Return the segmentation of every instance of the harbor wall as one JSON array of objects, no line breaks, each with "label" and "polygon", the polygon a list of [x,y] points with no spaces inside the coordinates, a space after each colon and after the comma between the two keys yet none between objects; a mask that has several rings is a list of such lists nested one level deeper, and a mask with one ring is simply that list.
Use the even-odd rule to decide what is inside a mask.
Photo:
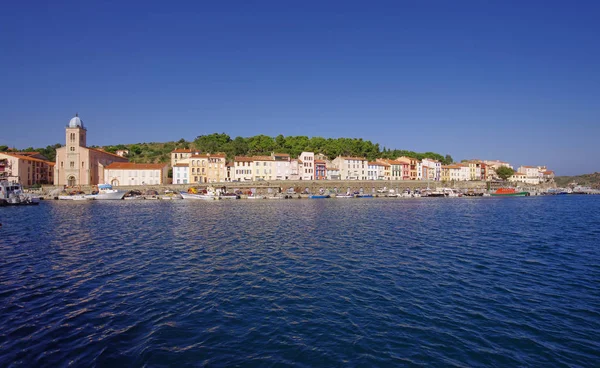
[{"label": "harbor wall", "polygon": [[[482,181],[440,182],[412,181],[374,181],[340,180],[306,181],[300,180],[298,181],[265,181],[243,182],[229,182],[194,184],[139,185],[135,186],[119,186],[114,188],[127,191],[136,190],[143,192],[150,190],[155,190],[162,194],[165,190],[180,191],[187,191],[191,186],[201,189],[211,186],[218,188],[224,187],[230,192],[240,190],[245,193],[251,190],[258,194],[285,192],[292,188],[296,193],[306,192],[317,193],[324,189],[332,192],[361,191],[365,193],[376,193],[382,190],[391,190],[401,192],[406,189],[434,189],[443,187],[480,192],[487,191],[488,182]],[[525,190],[539,190],[550,187],[554,187],[554,183],[547,183],[540,185],[527,185],[520,183],[519,187]],[[32,192],[46,195],[57,189],[63,189],[63,186],[53,186],[49,185]],[[513,186],[517,183],[489,183],[491,191],[501,187]],[[93,186],[80,186],[80,190],[89,193],[93,190]]]}]

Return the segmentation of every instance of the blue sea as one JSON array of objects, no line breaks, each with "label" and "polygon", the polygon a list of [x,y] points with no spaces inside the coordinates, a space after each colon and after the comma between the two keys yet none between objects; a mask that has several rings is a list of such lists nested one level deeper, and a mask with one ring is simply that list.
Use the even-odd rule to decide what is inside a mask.
[{"label": "blue sea", "polygon": [[35,207],[0,207],[0,367],[103,366],[107,367],[264,366],[330,367],[339,366],[387,367],[392,366],[597,367],[600,363],[600,195],[507,198],[342,199],[259,201],[46,201]]}]

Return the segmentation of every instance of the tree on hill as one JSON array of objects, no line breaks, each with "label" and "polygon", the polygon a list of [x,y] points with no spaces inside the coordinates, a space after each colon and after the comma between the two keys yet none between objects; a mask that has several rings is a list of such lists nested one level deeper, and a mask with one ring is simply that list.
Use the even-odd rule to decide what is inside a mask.
[{"label": "tree on hill", "polygon": [[498,177],[502,179],[502,180],[506,180],[514,174],[514,170],[512,168],[504,166],[500,167],[495,170]]}]

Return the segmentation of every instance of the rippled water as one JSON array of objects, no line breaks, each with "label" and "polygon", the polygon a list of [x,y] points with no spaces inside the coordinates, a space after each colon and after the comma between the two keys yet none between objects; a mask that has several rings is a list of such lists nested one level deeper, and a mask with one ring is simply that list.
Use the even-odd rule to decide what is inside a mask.
[{"label": "rippled water", "polygon": [[0,208],[0,357],[0,366],[55,366],[59,365],[138,366],[258,365],[339,366],[435,365],[440,366],[597,366],[600,359],[600,196],[562,196],[554,197],[394,200],[390,199],[186,202],[176,201],[43,202],[39,207]]}]

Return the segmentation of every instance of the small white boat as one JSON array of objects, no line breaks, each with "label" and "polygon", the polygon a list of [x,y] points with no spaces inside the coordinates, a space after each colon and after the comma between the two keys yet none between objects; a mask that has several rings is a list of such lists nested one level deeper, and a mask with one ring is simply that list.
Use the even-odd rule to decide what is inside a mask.
[{"label": "small white boat", "polygon": [[335,198],[339,198],[341,199],[350,198],[354,198],[354,194],[347,193],[345,194],[339,194],[335,195],[334,199]]},{"label": "small white boat", "polygon": [[98,184],[98,192],[95,194],[90,194],[86,196],[90,199],[101,200],[122,200],[127,192],[126,191],[116,190],[112,188],[112,185],[108,184]]},{"label": "small white boat", "polygon": [[194,193],[180,192],[180,196],[181,195],[183,199],[204,200],[218,200],[219,198],[217,195],[213,194],[204,194]]},{"label": "small white boat", "polygon": [[29,205],[35,205],[39,204],[39,197],[33,197],[24,193],[22,187],[19,183],[15,182],[9,182],[6,180],[2,180],[0,183],[0,206],[6,206]]},{"label": "small white boat", "polygon": [[257,199],[265,199],[265,197],[260,195],[248,195],[247,198],[248,199],[254,200]]}]

